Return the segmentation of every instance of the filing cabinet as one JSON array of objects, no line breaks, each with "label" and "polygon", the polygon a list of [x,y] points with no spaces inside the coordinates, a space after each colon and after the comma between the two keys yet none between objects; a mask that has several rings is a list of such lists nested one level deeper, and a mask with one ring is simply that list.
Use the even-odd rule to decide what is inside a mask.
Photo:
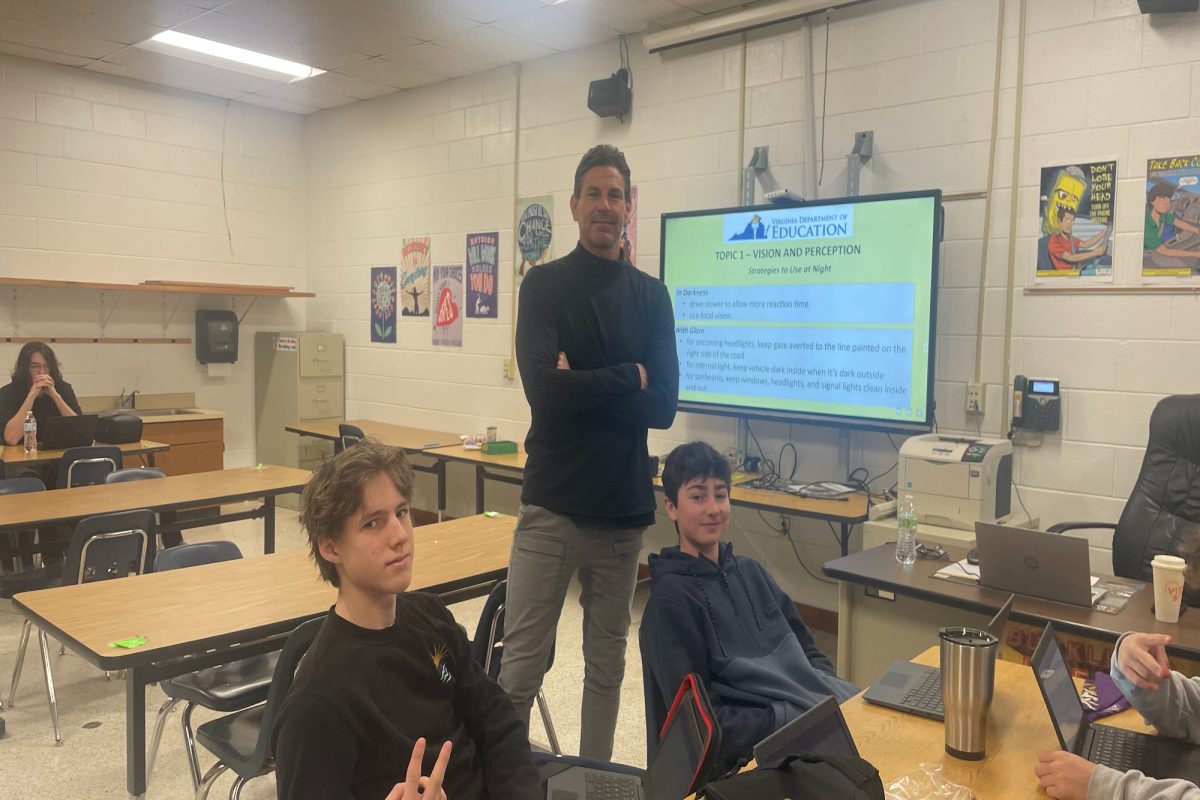
[{"label": "filing cabinet", "polygon": [[[297,332],[258,332],[255,339],[255,392],[257,462],[313,469],[333,455],[333,442],[300,436],[284,430],[285,426],[300,422],[327,421],[340,422],[344,417],[344,342],[341,334]],[[278,498],[280,505],[295,507],[299,496],[285,495]]]}]

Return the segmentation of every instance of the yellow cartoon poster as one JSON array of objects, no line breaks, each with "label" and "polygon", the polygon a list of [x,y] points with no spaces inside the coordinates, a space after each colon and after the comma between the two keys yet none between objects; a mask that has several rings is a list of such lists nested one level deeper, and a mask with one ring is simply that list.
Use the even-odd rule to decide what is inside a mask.
[{"label": "yellow cartoon poster", "polygon": [[430,266],[431,260],[429,236],[403,237],[401,252],[401,272],[399,282],[399,296],[402,316],[429,316],[430,282]]},{"label": "yellow cartoon poster", "polygon": [[1113,282],[1113,222],[1115,210],[1116,160],[1046,167],[1041,170],[1039,213],[1039,234],[1036,251],[1036,281],[1040,283],[1074,279],[1087,279],[1091,282]]}]

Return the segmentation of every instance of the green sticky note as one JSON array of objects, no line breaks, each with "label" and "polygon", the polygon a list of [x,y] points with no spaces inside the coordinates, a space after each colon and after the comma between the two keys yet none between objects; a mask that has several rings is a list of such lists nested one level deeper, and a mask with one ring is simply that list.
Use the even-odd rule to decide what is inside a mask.
[{"label": "green sticky note", "polygon": [[110,647],[126,649],[132,649],[144,645],[147,641],[146,637],[142,636],[135,636],[128,638],[108,643]]},{"label": "green sticky note", "polygon": [[495,511],[483,511],[484,516],[491,518],[496,518],[499,514]]}]

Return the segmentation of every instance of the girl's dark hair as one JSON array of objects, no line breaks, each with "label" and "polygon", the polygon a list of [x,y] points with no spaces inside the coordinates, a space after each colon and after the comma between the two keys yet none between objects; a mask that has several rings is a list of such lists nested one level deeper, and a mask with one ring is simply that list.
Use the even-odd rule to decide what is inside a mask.
[{"label": "girl's dark hair", "polygon": [[25,343],[19,352],[11,377],[12,382],[20,385],[29,386],[31,382],[29,371],[30,363],[34,353],[41,353],[48,364],[49,372],[56,386],[63,382],[60,366],[53,350],[45,343],[38,341]]},{"label": "girl's dark hair", "polygon": [[696,478],[716,478],[723,481],[727,487],[731,485],[731,468],[725,458],[707,443],[696,441],[677,447],[667,456],[661,478],[666,497],[674,504],[678,505],[678,493],[681,486]]}]

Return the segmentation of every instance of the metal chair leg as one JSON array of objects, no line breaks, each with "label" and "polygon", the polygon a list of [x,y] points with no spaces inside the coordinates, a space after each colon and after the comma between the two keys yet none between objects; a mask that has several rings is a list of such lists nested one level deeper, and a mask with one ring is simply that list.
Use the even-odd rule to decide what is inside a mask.
[{"label": "metal chair leg", "polygon": [[9,709],[15,707],[15,693],[21,674],[32,622],[26,618],[23,624],[22,631],[17,650],[16,661],[12,678],[8,702]]},{"label": "metal chair leg", "polygon": [[181,715],[181,721],[185,743],[185,750],[188,760],[193,785],[193,789],[197,789],[201,781],[201,775],[197,752],[196,742],[191,724],[191,715],[196,706],[191,702],[187,702]]},{"label": "metal chair leg", "polygon": [[562,754],[558,738],[549,712],[548,705],[543,692],[539,686],[536,698],[539,709],[546,732],[550,741],[552,752],[558,755]]},{"label": "metal chair leg", "polygon": [[42,656],[48,697],[54,733],[56,747],[63,744],[60,728],[58,710],[53,681],[48,638],[44,630],[39,629],[38,636]]},{"label": "metal chair leg", "polygon": [[197,789],[194,800],[207,800],[210,789],[215,782],[229,767],[222,762],[218,761],[204,776],[199,787]]},{"label": "metal chair leg", "polygon": [[[162,705],[157,714],[154,730],[149,750],[146,769],[147,786],[152,775],[160,742],[167,717],[180,701],[176,698],[168,698]],[[193,792],[196,788],[197,783],[193,783]]]},{"label": "metal chair leg", "polygon": [[240,776],[238,776],[231,787],[229,795],[229,800],[239,800],[242,788],[248,780]]}]

